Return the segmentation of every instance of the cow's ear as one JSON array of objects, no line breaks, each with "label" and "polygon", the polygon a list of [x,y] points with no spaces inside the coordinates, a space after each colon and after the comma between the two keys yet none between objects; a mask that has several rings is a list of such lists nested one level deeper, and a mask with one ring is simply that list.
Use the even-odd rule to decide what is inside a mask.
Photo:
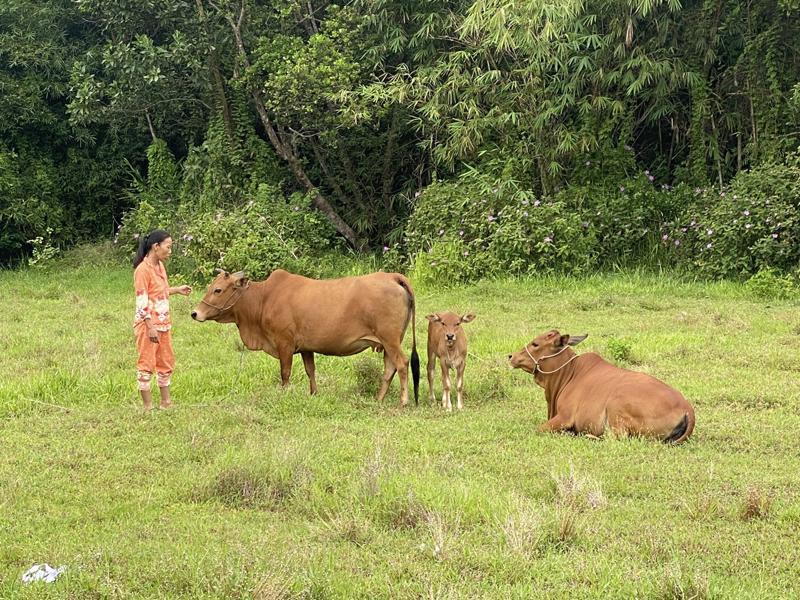
[{"label": "cow's ear", "polygon": [[426,315],[426,317],[425,318],[431,322],[438,322],[441,320],[438,314],[429,314],[431,315]]},{"label": "cow's ear", "polygon": [[583,335],[573,336],[568,335],[562,336],[562,346],[565,342],[571,346],[576,346],[587,338],[588,334]]},{"label": "cow's ear", "polygon": [[238,273],[233,275],[239,275],[238,279],[234,283],[235,286],[241,288],[247,288],[250,282],[249,278],[245,276],[243,272]]},{"label": "cow's ear", "polygon": [[474,320],[476,315],[472,313],[467,313],[460,318],[461,323],[468,323]]}]

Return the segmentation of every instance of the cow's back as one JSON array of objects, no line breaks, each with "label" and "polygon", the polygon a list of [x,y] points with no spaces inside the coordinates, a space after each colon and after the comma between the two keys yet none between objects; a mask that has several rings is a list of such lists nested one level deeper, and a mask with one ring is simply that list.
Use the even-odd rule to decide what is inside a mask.
[{"label": "cow's back", "polygon": [[367,345],[359,345],[359,340],[375,340],[377,346],[382,338],[388,335],[402,337],[408,319],[410,302],[409,294],[402,284],[408,281],[398,273],[380,273],[326,280],[317,280],[277,270],[265,281],[269,288],[270,327],[277,331],[284,331],[293,337],[298,350],[306,349],[327,354],[350,354],[364,349]]},{"label": "cow's back", "polygon": [[[669,423],[692,409],[682,394],[667,384],[647,374],[617,367],[593,353],[585,353],[576,360],[576,373],[565,390],[571,401],[576,403],[575,412],[576,424],[579,428],[598,429],[602,432],[603,422],[612,424],[616,418],[625,424],[632,423],[640,424],[643,430],[658,430],[662,419]],[[637,429],[626,425],[627,429]]]}]

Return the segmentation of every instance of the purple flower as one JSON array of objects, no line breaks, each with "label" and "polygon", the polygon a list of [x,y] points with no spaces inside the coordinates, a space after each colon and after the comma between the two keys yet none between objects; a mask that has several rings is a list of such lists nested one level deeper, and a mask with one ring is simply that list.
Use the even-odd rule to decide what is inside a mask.
[{"label": "purple flower", "polygon": [[591,165],[591,161],[587,160],[585,164],[586,166],[590,166]]},{"label": "purple flower", "polygon": [[669,239],[669,235],[667,234],[663,234],[661,239],[665,241]]},{"label": "purple flower", "polygon": [[139,239],[139,237],[140,237],[138,233],[137,233],[133,235],[134,240],[135,239]]},{"label": "purple flower", "polygon": [[750,229],[752,226],[753,225],[749,223],[748,222],[745,226],[746,229]]},{"label": "purple flower", "polygon": [[294,211],[298,211],[300,210],[298,206],[294,206],[293,209]]},{"label": "purple flower", "polygon": [[527,211],[523,211],[522,215],[525,217],[529,216],[528,215],[528,212]]},{"label": "purple flower", "polygon": [[389,251],[391,249],[388,246],[384,245],[383,247],[383,251],[384,253]]},{"label": "purple flower", "polygon": [[496,220],[496,217],[490,214],[489,216],[488,214],[487,220],[490,222],[492,222]]},{"label": "purple flower", "polygon": [[685,233],[687,230],[687,228],[686,227],[682,227],[681,230],[681,231]]},{"label": "purple flower", "polygon": [[713,244],[709,242],[709,243],[706,244],[706,248],[708,249],[712,248],[712,246]]},{"label": "purple flower", "polygon": [[676,239],[674,242],[675,246],[679,246],[681,242],[679,242],[681,241]]},{"label": "purple flower", "polygon": [[652,182],[654,181],[654,177],[653,175],[649,175],[647,176],[649,181]]},{"label": "purple flower", "polygon": [[720,197],[724,197],[725,196],[725,192],[723,191],[722,190],[719,194]]},{"label": "purple flower", "polygon": [[619,190],[622,194],[623,193],[625,192],[625,188],[624,186],[620,186]]},{"label": "purple flower", "polygon": [[735,193],[733,196],[734,201],[736,199],[738,199],[738,197]]},{"label": "purple flower", "polygon": [[550,236],[546,236],[543,241],[546,243],[550,243],[552,242],[552,238]]},{"label": "purple flower", "polygon": [[644,174],[649,176],[650,174],[649,170],[645,170]]},{"label": "purple flower", "polygon": [[701,193],[701,188],[697,187],[694,190],[695,195],[697,195]]},{"label": "purple flower", "polygon": [[627,151],[633,151],[633,148],[630,146],[626,144],[625,146],[624,144],[624,149]]},{"label": "purple flower", "polygon": [[459,231],[459,236],[463,236],[464,235],[464,231],[462,230]]},{"label": "purple flower", "polygon": [[749,216],[750,215],[750,211],[746,209],[746,210],[743,211],[743,213],[745,216]]},{"label": "purple flower", "polygon": [[416,191],[414,195],[414,198],[418,198],[421,194],[421,192],[420,191]]},{"label": "purple flower", "polygon": [[582,222],[581,226],[585,229],[589,227],[589,223],[587,222]]},{"label": "purple flower", "polygon": [[777,239],[778,237],[778,233],[772,233],[772,237],[773,239]]},{"label": "purple flower", "polygon": [[534,200],[533,206],[536,207],[540,206],[541,203],[540,200],[536,200],[535,202]]},{"label": "purple flower", "polygon": [[464,255],[465,257],[469,255],[469,251],[464,251],[463,253],[463,257]]},{"label": "purple flower", "polygon": [[690,223],[690,226],[693,227],[696,225],[696,221],[694,220],[693,219]]},{"label": "purple flower", "polygon": [[529,203],[530,202],[526,199],[523,199],[521,202],[522,205],[528,205]]},{"label": "purple flower", "polygon": [[713,229],[707,229],[706,233],[710,236],[713,235],[714,232]]},{"label": "purple flower", "polygon": [[444,234],[444,229],[440,229],[438,233],[440,236]]}]

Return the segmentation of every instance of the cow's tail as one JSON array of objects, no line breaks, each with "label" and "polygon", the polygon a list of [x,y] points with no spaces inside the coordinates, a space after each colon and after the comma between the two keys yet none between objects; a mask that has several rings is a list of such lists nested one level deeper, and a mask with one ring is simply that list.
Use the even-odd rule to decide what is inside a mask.
[{"label": "cow's tail", "polygon": [[412,350],[410,362],[412,374],[415,404],[418,406],[418,395],[420,375],[420,361],[416,346],[416,336],[415,299],[413,291],[409,281],[404,276],[399,276],[397,280],[400,285],[406,290],[409,300],[409,306],[410,318],[412,329]]},{"label": "cow's tail", "polygon": [[670,444],[678,444],[686,440],[692,434],[695,424],[695,416],[694,411],[690,406],[687,412],[683,416],[681,420],[667,437],[663,441]]}]

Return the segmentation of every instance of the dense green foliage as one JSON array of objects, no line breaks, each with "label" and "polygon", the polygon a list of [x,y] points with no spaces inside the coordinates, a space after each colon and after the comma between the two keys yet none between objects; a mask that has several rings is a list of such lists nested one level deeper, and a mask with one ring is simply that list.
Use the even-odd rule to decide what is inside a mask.
[{"label": "dense green foliage", "polygon": [[[111,237],[127,212],[142,210],[146,215],[125,217],[126,227],[154,222],[188,236],[190,223],[261,206],[262,188],[330,224],[324,233],[290,242],[311,248],[335,234],[359,252],[389,247],[387,264],[427,269],[458,268],[461,279],[488,272],[577,271],[630,263],[686,265],[712,276],[750,274],[768,266],[783,272],[796,268],[796,188],[789,183],[765,190],[762,179],[789,181],[800,140],[800,8],[795,1],[671,0],[479,0],[452,2],[357,0],[334,5],[324,1],[180,0],[134,3],[124,0],[7,0],[0,13],[0,121],[0,263],[9,264],[45,245],[55,248],[91,237]],[[764,219],[740,236],[726,218],[750,205]],[[240,233],[230,227],[217,243],[228,257]],[[244,258],[250,269],[267,270],[276,260]],[[261,231],[269,248],[281,246],[280,236]],[[705,228],[720,233],[711,246],[698,233]],[[199,265],[186,260],[186,269],[206,272],[208,256]],[[780,232],[769,226],[767,217],[781,222]],[[539,210],[525,213],[523,199]]]}]

